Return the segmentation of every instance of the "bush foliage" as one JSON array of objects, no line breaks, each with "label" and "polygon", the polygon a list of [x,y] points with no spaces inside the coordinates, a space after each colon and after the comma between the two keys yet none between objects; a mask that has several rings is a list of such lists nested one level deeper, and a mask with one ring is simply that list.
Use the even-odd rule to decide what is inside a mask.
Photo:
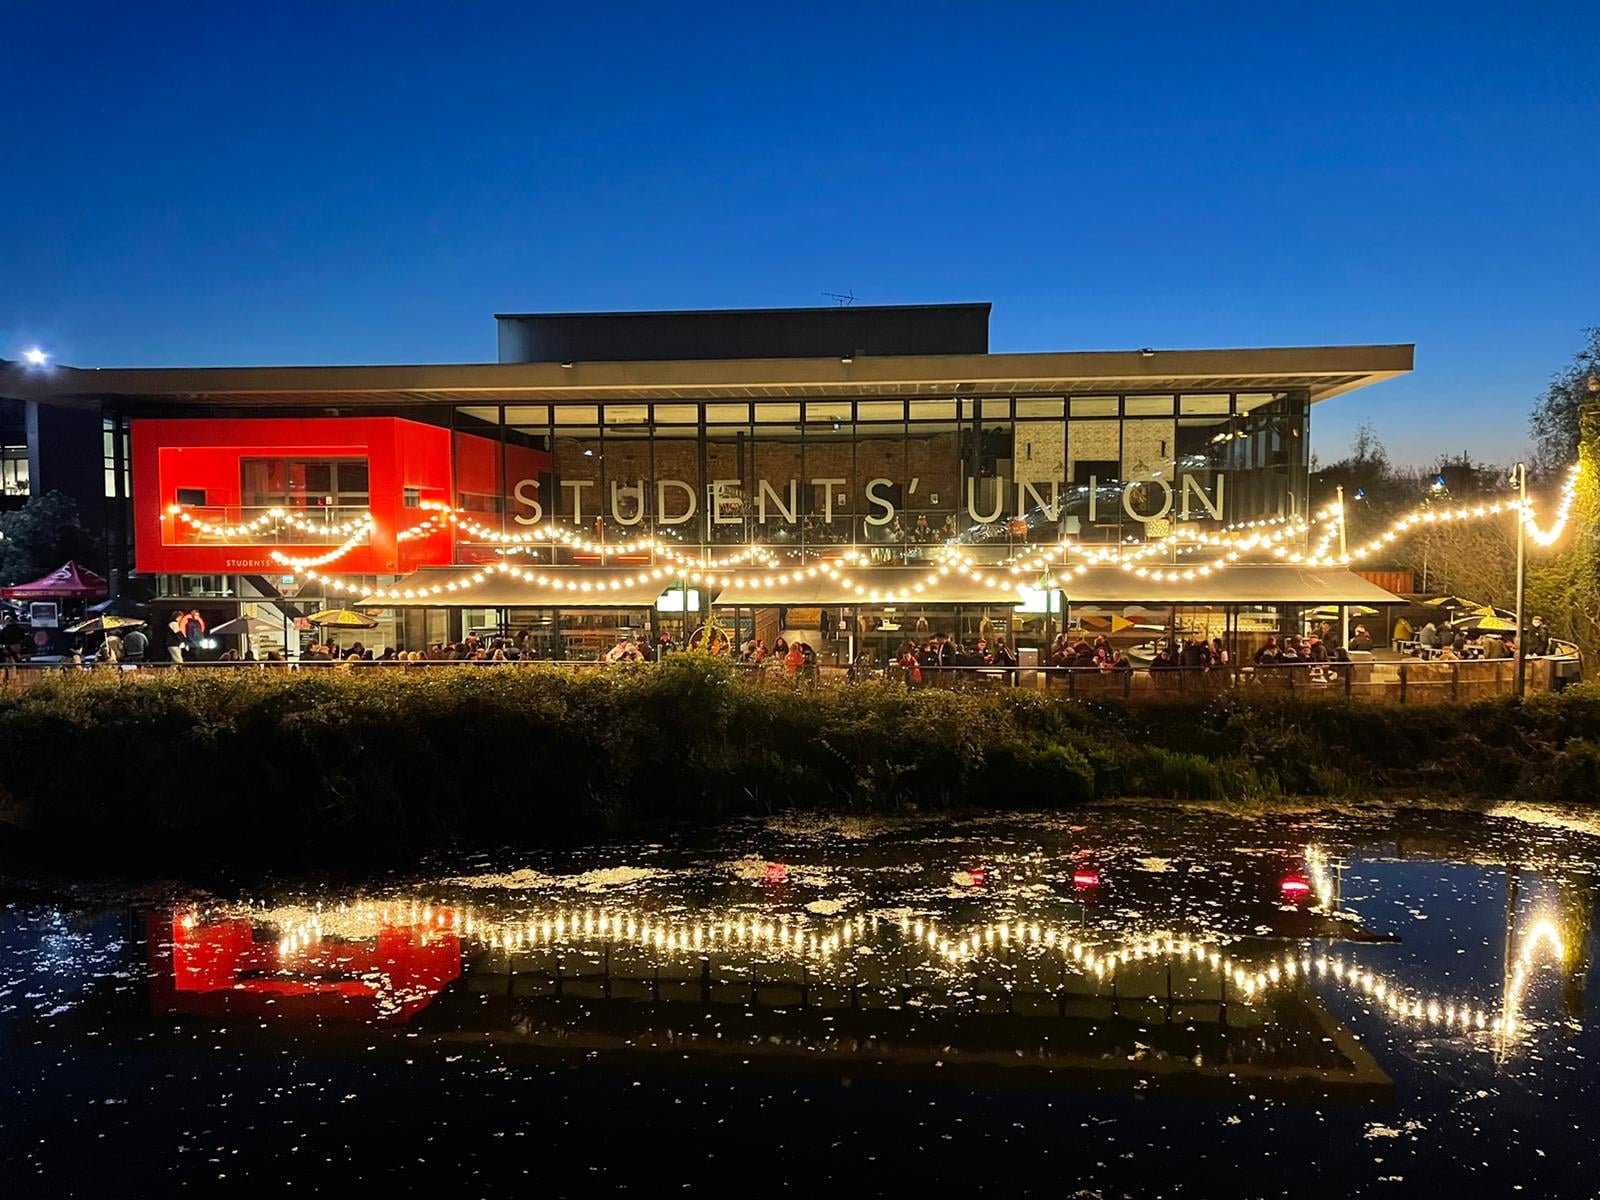
[{"label": "bush foliage", "polygon": [[645,819],[707,819],[792,808],[886,811],[984,807],[1058,808],[1116,796],[1254,800],[1271,796],[1357,794],[1386,789],[1591,800],[1600,782],[1600,691],[1460,706],[1387,708],[1355,702],[1225,695],[1190,704],[1070,703],[1031,692],[910,691],[893,684],[799,688],[747,682],[717,660],[683,653],[658,666],[579,673],[554,668],[217,672],[171,672],[156,680],[67,673],[0,700],[0,821],[12,827],[103,839],[174,834],[249,838],[263,845],[301,846],[348,832],[367,845],[424,844],[446,837],[528,839]]}]

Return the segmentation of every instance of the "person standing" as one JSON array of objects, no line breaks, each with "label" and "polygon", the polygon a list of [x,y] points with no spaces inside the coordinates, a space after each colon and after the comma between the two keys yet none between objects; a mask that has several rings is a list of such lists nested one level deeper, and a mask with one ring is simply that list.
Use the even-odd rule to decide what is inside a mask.
[{"label": "person standing", "polygon": [[168,623],[167,649],[171,663],[175,665],[182,665],[187,647],[185,636],[186,617],[184,613],[174,610]]},{"label": "person standing", "polygon": [[129,663],[142,663],[147,658],[149,642],[148,637],[142,628],[134,627],[123,640],[122,655],[123,660]]}]

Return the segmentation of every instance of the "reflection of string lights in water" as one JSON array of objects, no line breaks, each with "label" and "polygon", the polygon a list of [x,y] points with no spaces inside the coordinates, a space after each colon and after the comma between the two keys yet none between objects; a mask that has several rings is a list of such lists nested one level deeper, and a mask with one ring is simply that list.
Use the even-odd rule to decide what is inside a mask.
[{"label": "reflection of string lights in water", "polygon": [[[1555,923],[1543,917],[1527,931],[1503,989],[1499,1016],[1489,1017],[1489,1007],[1414,993],[1403,994],[1380,977],[1355,963],[1323,957],[1316,961],[1318,976],[1330,977],[1369,996],[1378,1005],[1377,1011],[1399,1018],[1409,1018],[1460,1030],[1492,1028],[1506,1038],[1518,1031],[1521,1002],[1537,950],[1546,944],[1557,961],[1564,955],[1564,945]],[[1327,856],[1320,848],[1308,844],[1304,852],[1308,875],[1317,900],[1317,907],[1331,914],[1337,899]]]},{"label": "reflection of string lights in water", "polygon": [[1533,957],[1541,945],[1549,945],[1552,958],[1559,961],[1565,953],[1565,948],[1555,923],[1547,918],[1536,922],[1526,934],[1506,988],[1504,1005],[1503,1032],[1508,1036],[1514,1034],[1517,1028],[1523,992],[1526,987]]},{"label": "reflection of string lights in water", "polygon": [[1332,912],[1336,898],[1333,883],[1329,873],[1327,860],[1323,852],[1317,846],[1306,846],[1304,854],[1308,875],[1317,899],[1317,906],[1326,911]]},{"label": "reflection of string lights in water", "polygon": [[[1212,971],[1236,999],[1250,1004],[1285,986],[1331,981],[1371,1001],[1373,1012],[1407,1026],[1459,1035],[1492,1029],[1506,1038],[1520,1031],[1520,1006],[1537,953],[1546,946],[1558,960],[1564,947],[1556,925],[1540,919],[1525,935],[1500,1007],[1420,992],[1340,955],[1291,953],[1259,960],[1225,953],[1228,938],[1218,933],[1185,938],[1157,932],[1096,943],[1078,927],[1022,919],[958,928],[903,912],[884,918],[867,912],[818,924],[804,914],[761,915],[745,913],[669,918],[643,911],[559,909],[507,918],[414,901],[409,904],[354,904],[327,909],[290,906],[251,914],[277,931],[280,970],[294,970],[296,957],[330,937],[356,942],[398,925],[416,929],[425,943],[431,934],[459,937],[467,944],[502,952],[626,944],[668,955],[739,953],[785,958],[825,971],[886,931],[942,969],[955,971],[989,958],[1020,954],[1051,954],[1080,975],[1114,986],[1119,972],[1135,964],[1183,966]],[[1308,883],[1320,906],[1330,907],[1334,895],[1325,854],[1315,847],[1306,847]],[[187,929],[204,919],[192,912],[181,919]]]}]

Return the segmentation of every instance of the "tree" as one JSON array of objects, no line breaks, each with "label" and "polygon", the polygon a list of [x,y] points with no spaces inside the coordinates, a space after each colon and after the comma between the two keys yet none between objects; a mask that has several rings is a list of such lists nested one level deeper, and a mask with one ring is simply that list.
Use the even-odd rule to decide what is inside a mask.
[{"label": "tree", "polygon": [[76,503],[64,494],[52,491],[30,498],[22,508],[0,515],[0,584],[8,586],[33,580],[73,558],[95,567],[100,564],[98,540],[81,526]]},{"label": "tree", "polygon": [[1577,459],[1582,468],[1566,534],[1553,551],[1546,551],[1531,561],[1528,584],[1529,613],[1539,613],[1550,626],[1555,636],[1574,642],[1584,651],[1590,671],[1600,654],[1600,398],[1579,407],[1579,438]]},{"label": "tree", "polygon": [[[1422,526],[1394,544],[1394,562],[1413,571],[1428,592],[1456,594],[1486,604],[1509,607],[1515,603],[1515,518],[1509,511],[1501,516]],[[1509,499],[1508,471],[1501,466],[1480,462],[1465,453],[1440,456],[1430,468],[1409,472],[1411,499],[1404,509],[1439,507],[1453,508],[1476,501],[1503,501]]]},{"label": "tree", "polygon": [[1340,460],[1316,468],[1314,473],[1317,490],[1331,493],[1337,485],[1343,485],[1348,499],[1354,499],[1359,493],[1364,499],[1384,496],[1394,482],[1394,472],[1384,446],[1371,423],[1363,423],[1358,427],[1348,455]]},{"label": "tree", "polygon": [[1531,470],[1540,476],[1555,477],[1577,459],[1581,436],[1580,415],[1585,404],[1593,400],[1600,391],[1600,325],[1584,330],[1587,342],[1566,367],[1554,374],[1545,392],[1535,403],[1530,419],[1530,432],[1533,442]]}]

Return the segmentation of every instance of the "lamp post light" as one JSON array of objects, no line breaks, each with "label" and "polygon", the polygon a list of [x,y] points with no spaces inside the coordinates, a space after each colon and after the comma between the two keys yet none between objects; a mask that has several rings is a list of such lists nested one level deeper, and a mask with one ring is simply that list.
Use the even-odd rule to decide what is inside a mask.
[{"label": "lamp post light", "polygon": [[[1348,562],[1347,525],[1345,514],[1344,488],[1341,483],[1336,490],[1339,519],[1339,530],[1340,556],[1342,561]],[[1348,651],[1349,641],[1349,604],[1340,604],[1341,649]]]},{"label": "lamp post light", "polygon": [[1516,508],[1516,565],[1515,616],[1514,695],[1520,698],[1525,695],[1526,661],[1524,631],[1526,579],[1526,545],[1527,497],[1526,464],[1519,461],[1512,470],[1512,481],[1518,490],[1518,504]]}]

